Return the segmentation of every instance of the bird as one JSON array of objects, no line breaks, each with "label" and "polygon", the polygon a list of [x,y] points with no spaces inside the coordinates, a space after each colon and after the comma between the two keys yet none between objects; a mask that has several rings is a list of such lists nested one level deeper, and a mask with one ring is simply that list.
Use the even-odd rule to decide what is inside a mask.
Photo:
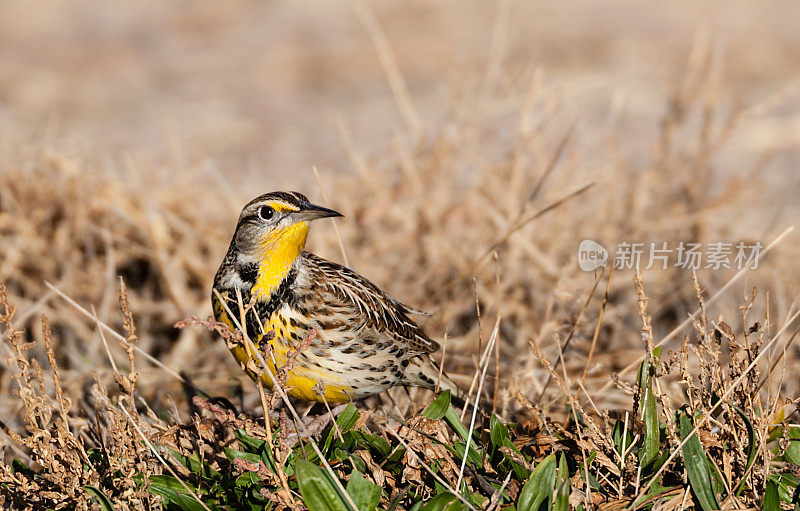
[{"label": "bird", "polygon": [[305,250],[310,224],[314,220],[344,216],[337,211],[313,204],[302,193],[278,191],[260,195],[245,205],[241,212],[228,250],[214,278],[212,293],[214,319],[239,336],[226,336],[228,347],[247,375],[271,389],[275,383],[280,384],[289,396],[302,401],[338,404],[359,400],[397,386],[414,386],[434,390],[450,390],[454,400],[463,402],[466,396],[431,356],[440,346],[409,316],[425,314],[394,299],[365,277],[346,266],[325,259]]}]

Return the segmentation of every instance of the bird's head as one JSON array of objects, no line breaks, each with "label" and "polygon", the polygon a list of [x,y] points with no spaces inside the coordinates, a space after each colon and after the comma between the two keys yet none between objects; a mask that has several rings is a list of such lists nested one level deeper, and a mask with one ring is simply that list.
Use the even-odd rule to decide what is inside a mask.
[{"label": "bird's head", "polygon": [[245,206],[240,214],[234,238],[235,245],[241,253],[262,258],[270,258],[280,255],[285,257],[296,256],[304,248],[309,228],[309,222],[316,219],[343,216],[334,210],[312,204],[305,196],[297,192],[272,192],[257,197]]}]

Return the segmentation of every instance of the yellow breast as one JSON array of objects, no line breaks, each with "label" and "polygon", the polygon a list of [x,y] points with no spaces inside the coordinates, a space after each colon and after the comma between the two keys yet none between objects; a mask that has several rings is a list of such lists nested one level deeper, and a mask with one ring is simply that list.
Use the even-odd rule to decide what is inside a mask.
[{"label": "yellow breast", "polygon": [[[329,403],[340,403],[350,401],[350,396],[345,386],[336,385],[342,381],[339,376],[326,368],[324,360],[309,353],[312,348],[306,348],[303,352],[306,356],[303,362],[299,361],[292,345],[287,341],[294,332],[301,340],[307,333],[291,326],[284,312],[276,311],[264,326],[264,332],[274,332],[275,336],[269,342],[270,350],[265,350],[261,353],[273,377],[279,374],[280,369],[289,367],[286,372],[285,391],[291,396],[302,400],[323,402],[322,397],[315,389],[321,381],[324,386],[324,398]],[[231,348],[231,352],[247,373],[254,380],[258,377],[251,368],[256,367],[261,369],[261,365],[249,346],[238,345]],[[267,374],[260,370],[262,383],[269,388],[273,387],[273,379]],[[254,339],[253,344],[258,348],[260,339]],[[255,360],[255,364],[248,363]]]}]

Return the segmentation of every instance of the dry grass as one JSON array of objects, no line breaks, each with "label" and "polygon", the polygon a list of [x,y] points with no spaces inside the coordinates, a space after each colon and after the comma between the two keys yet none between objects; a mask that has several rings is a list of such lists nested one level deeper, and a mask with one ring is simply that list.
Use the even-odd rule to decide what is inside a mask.
[{"label": "dry grass", "polygon": [[[19,505],[36,492],[43,504],[90,505],[82,485],[96,486],[123,506],[159,505],[130,478],[160,475],[164,469],[141,439],[134,425],[154,444],[219,458],[219,447],[234,442],[232,423],[258,437],[269,431],[243,411],[261,411],[262,399],[254,384],[243,376],[217,335],[202,328],[174,328],[176,321],[209,314],[210,282],[226,248],[241,204],[279,186],[296,188],[346,214],[335,230],[326,222],[313,229],[308,248],[324,256],[348,263],[405,302],[434,314],[423,325],[435,339],[447,338],[445,367],[466,389],[484,369],[483,397],[502,417],[526,425],[519,435],[567,439],[577,459],[593,449],[601,454],[592,473],[616,489],[618,503],[645,493],[640,474],[625,471],[625,456],[613,450],[613,418],[639,435],[636,369],[641,358],[702,304],[700,313],[669,342],[654,369],[655,392],[673,449],[681,439],[674,412],[685,405],[702,418],[699,437],[724,474],[741,472],[744,448],[729,452],[718,446],[739,442],[746,427],[732,406],[745,410],[761,441],[758,464],[748,472],[748,490],[731,506],[757,504],[771,470],[796,470],[774,465],[766,442],[779,422],[796,423],[800,350],[790,341],[798,308],[800,237],[791,232],[751,271],[706,308],[703,303],[734,277],[735,269],[689,273],[678,268],[645,271],[646,297],[630,270],[601,275],[582,272],[576,262],[577,243],[588,237],[610,248],[622,241],[771,242],[797,221],[796,179],[785,162],[798,152],[791,138],[782,146],[767,135],[783,124],[800,87],[790,77],[775,74],[773,83],[742,93],[724,63],[751,60],[719,54],[702,30],[683,54],[686,62],[670,61],[671,85],[647,105],[661,116],[642,131],[615,121],[620,111],[574,110],[565,95],[575,91],[549,76],[518,64],[519,40],[506,49],[497,31],[485,74],[465,65],[438,103],[449,105],[436,119],[424,114],[430,95],[415,103],[415,88],[403,83],[408,47],[394,55],[392,32],[382,32],[387,6],[380,7],[377,20],[359,3],[352,18],[361,22],[389,79],[391,95],[379,107],[394,120],[390,142],[367,137],[355,117],[336,115],[323,128],[337,149],[322,154],[345,173],[320,164],[319,186],[310,167],[268,181],[255,172],[221,172],[242,162],[229,154],[252,154],[252,143],[275,133],[247,131],[230,119],[197,137],[218,158],[208,161],[196,145],[175,148],[170,157],[119,150],[110,164],[95,152],[45,135],[29,137],[17,84],[1,84],[13,104],[14,129],[4,134],[0,176],[0,282],[5,283],[2,352],[10,363],[0,367],[0,415],[7,438],[2,477],[21,485],[4,495],[6,506]],[[364,403],[364,408],[407,418],[418,416],[430,393],[397,389]],[[14,457],[50,476],[34,483],[9,472]],[[289,506],[295,501],[283,475],[274,501]],[[85,467],[93,449],[104,450],[112,465]],[[91,319],[46,286],[47,282],[96,315]],[[454,471],[442,474],[451,486],[459,483],[462,460],[453,458]],[[663,476],[680,480],[683,467],[678,454]],[[236,411],[210,404],[208,396],[226,397]],[[412,447],[418,438],[384,418]],[[496,344],[479,367],[498,317]],[[548,448],[527,445],[529,455],[541,460]],[[220,142],[211,135],[233,129],[232,141]],[[128,290],[119,315],[119,276]],[[81,89],[77,104],[86,108],[90,91]],[[291,450],[276,439],[277,460]],[[683,491],[671,501],[678,509],[688,495]],[[575,485],[575,502],[591,502]],[[194,12],[195,22],[209,22],[208,13]],[[82,118],[68,122],[87,135]],[[435,67],[425,59],[419,66],[429,75]],[[306,160],[321,153],[303,145]],[[579,411],[585,422],[569,422],[570,414]],[[711,398],[730,392],[720,408]],[[136,353],[154,356],[169,372]],[[122,343],[99,324],[121,333]],[[493,23],[508,21],[501,9]],[[219,22],[229,28],[235,13]],[[296,154],[278,164],[298,163]],[[324,68],[339,81],[340,71]],[[512,478],[508,489],[521,490]]]}]

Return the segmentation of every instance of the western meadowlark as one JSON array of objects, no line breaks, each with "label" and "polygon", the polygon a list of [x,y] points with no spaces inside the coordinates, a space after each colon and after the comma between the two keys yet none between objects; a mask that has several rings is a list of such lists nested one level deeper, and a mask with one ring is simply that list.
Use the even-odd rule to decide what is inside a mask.
[{"label": "western meadowlark", "polygon": [[[237,323],[243,326],[254,347],[260,350],[273,377],[282,373],[287,394],[301,400],[340,403],[376,394],[396,385],[448,389],[463,401],[462,391],[440,370],[430,354],[440,348],[408,315],[420,313],[392,298],[367,279],[349,268],[304,251],[310,220],[343,216],[334,210],[311,204],[305,196],[296,192],[274,192],[257,197],[242,209],[229,249],[215,277],[212,301],[215,318],[235,331]],[[273,383],[247,345],[229,339],[229,349],[249,376],[271,388]]]}]

